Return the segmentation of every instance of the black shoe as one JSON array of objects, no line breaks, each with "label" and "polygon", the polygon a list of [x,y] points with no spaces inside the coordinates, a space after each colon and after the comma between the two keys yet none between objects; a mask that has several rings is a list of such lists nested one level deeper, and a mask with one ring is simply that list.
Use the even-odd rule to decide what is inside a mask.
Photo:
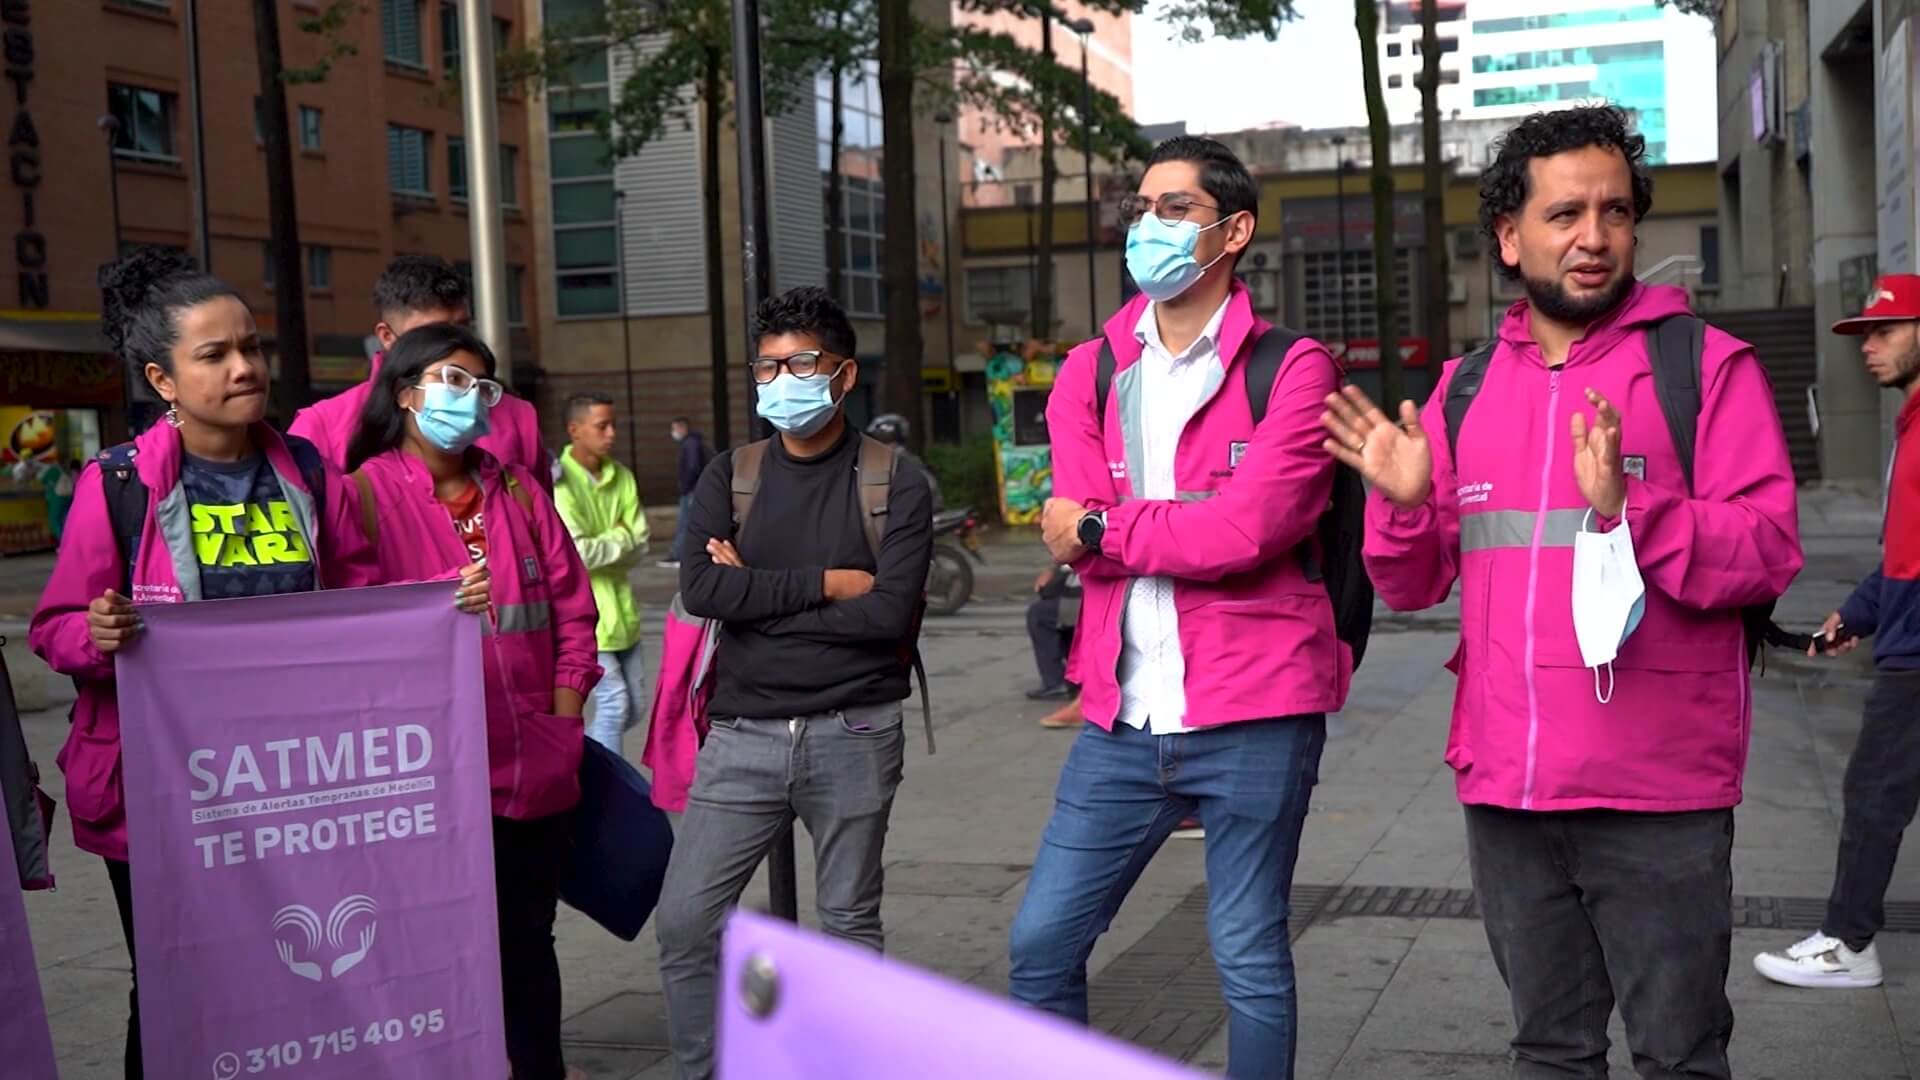
[{"label": "black shoe", "polygon": [[1068,684],[1063,683],[1052,687],[1043,687],[1029,691],[1025,695],[1029,700],[1038,701],[1068,701],[1074,696],[1073,688]]}]

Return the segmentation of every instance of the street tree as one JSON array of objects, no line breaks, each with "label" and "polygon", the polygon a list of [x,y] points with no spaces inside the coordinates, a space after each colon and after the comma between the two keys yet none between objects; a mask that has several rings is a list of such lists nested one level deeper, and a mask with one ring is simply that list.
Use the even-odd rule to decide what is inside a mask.
[{"label": "street tree", "polygon": [[[1398,316],[1394,266],[1394,181],[1391,158],[1391,125],[1382,87],[1378,46],[1379,10],[1376,0],[1355,0],[1355,24],[1360,44],[1363,90],[1367,107],[1372,160],[1370,174],[1373,211],[1376,335],[1382,384],[1382,401],[1396,402],[1402,401],[1402,364],[1399,349]],[[1429,57],[1428,64],[1434,63],[1437,57]]]}]

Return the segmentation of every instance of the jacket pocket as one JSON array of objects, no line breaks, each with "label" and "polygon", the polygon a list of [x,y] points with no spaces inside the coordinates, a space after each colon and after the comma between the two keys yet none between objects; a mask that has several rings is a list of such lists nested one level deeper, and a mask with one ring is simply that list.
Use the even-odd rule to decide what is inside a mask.
[{"label": "jacket pocket", "polygon": [[533,712],[522,716],[519,743],[519,789],[516,800],[522,812],[518,816],[524,820],[545,817],[571,809],[579,802],[579,773],[584,744],[584,723],[582,718],[561,716],[550,712]]},{"label": "jacket pocket", "polygon": [[121,748],[118,739],[99,735],[95,724],[85,728],[75,727],[55,759],[66,780],[66,798],[69,814],[76,820],[92,824],[106,823],[119,816],[123,809]]}]

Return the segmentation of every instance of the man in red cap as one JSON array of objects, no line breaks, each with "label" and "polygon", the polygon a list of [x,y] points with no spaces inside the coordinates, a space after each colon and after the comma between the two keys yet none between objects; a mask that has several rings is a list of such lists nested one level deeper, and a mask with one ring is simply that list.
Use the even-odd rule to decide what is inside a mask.
[{"label": "man in red cap", "polygon": [[1850,988],[1880,986],[1884,972],[1872,940],[1885,924],[1884,901],[1904,832],[1920,807],[1920,727],[1912,721],[1920,705],[1920,442],[1912,441],[1920,404],[1920,275],[1900,274],[1881,277],[1862,315],[1835,323],[1834,333],[1861,337],[1866,368],[1882,387],[1902,392],[1905,400],[1897,421],[1893,464],[1889,473],[1883,533],[1883,562],[1824,623],[1808,655],[1838,656],[1853,650],[1865,636],[1875,636],[1876,680],[1865,701],[1863,726],[1844,776],[1844,813],[1834,882],[1821,930],[1781,952],[1759,954],[1754,961],[1759,974],[1775,982],[1810,988]]}]

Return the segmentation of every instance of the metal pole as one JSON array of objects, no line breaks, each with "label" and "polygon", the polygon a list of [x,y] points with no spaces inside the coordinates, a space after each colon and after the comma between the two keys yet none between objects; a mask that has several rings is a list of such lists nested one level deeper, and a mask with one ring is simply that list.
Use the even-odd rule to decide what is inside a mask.
[{"label": "metal pole", "polygon": [[1336,286],[1339,298],[1339,316],[1340,358],[1344,361],[1348,348],[1347,292],[1346,283],[1346,242],[1347,224],[1344,195],[1345,160],[1336,146],[1337,253],[1338,267]]},{"label": "metal pole", "polygon": [[617,272],[623,340],[623,366],[625,382],[625,411],[621,422],[626,427],[629,452],[629,467],[637,473],[638,466],[636,406],[634,392],[630,314],[628,302],[628,279],[627,250],[624,243],[624,216],[626,192],[616,189],[616,242],[618,250]]},{"label": "metal pole", "polygon": [[[939,168],[941,199],[941,220],[943,263],[943,285],[946,301],[944,305],[944,324],[947,365],[949,372],[949,396],[957,400],[957,361],[955,337],[955,306],[957,302],[952,273],[953,264],[950,229],[951,206],[948,181],[947,143],[944,125],[952,121],[950,114],[942,113],[935,117],[936,122],[943,125],[939,139]],[[959,427],[958,411],[956,407],[956,431]]]},{"label": "metal pole", "polygon": [[511,348],[506,298],[504,228],[501,205],[500,150],[491,5],[468,0],[458,5],[462,55],[462,88],[469,187],[469,220],[477,330],[494,352],[498,362],[496,378],[511,385]]},{"label": "metal pole", "polygon": [[1089,338],[1100,334],[1098,312],[1096,271],[1097,209],[1093,168],[1092,98],[1088,57],[1093,26],[1090,20],[1081,19],[1073,28],[1079,31],[1081,51],[1083,147],[1083,164],[1085,171],[1085,220],[1089,330]]},{"label": "metal pole", "polygon": [[[746,321],[745,341],[750,358],[757,347],[752,335],[753,320],[760,304],[771,292],[770,229],[765,195],[768,175],[762,93],[761,46],[761,17],[759,0],[731,0],[733,65],[739,157],[739,187],[743,272],[743,308]],[[769,910],[775,916],[797,922],[797,879],[793,830],[790,822],[770,846],[768,858]],[[748,423],[750,433],[758,429],[750,406]],[[748,367],[749,394],[755,393]]]},{"label": "metal pole", "polygon": [[194,224],[202,269],[210,274],[214,270],[211,247],[206,156],[206,142],[200,71],[200,50],[197,0],[185,0],[184,17],[187,52],[186,56],[190,119],[194,146],[193,174]]}]

